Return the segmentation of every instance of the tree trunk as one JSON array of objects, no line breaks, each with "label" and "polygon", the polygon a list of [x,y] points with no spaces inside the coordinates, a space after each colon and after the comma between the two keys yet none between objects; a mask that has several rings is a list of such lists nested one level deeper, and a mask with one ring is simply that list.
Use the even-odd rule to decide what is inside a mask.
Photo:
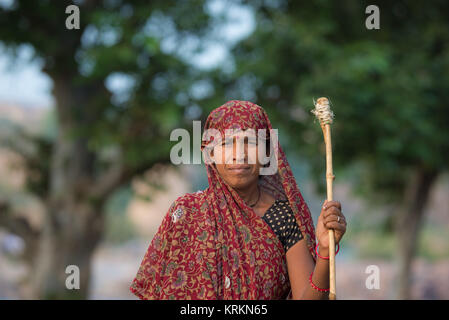
[{"label": "tree trunk", "polygon": [[428,170],[420,168],[414,172],[410,182],[405,189],[402,206],[398,213],[396,221],[396,232],[398,239],[398,249],[397,253],[398,261],[398,299],[408,299],[413,298],[410,291],[411,285],[411,277],[412,261],[415,254],[417,241],[422,223],[424,210],[429,197],[430,190],[438,174],[436,170]]},{"label": "tree trunk", "polygon": [[[87,299],[89,295],[89,287],[91,271],[91,258],[103,232],[103,216],[100,210],[96,210],[90,205],[84,202],[57,207],[53,213],[49,214],[41,236],[39,250],[37,254],[32,281],[33,297],[41,299]],[[79,289],[70,289],[66,287],[66,279],[74,273],[66,273],[67,266],[75,266],[79,268]]]},{"label": "tree trunk", "polygon": [[[88,148],[87,128],[101,117],[101,105],[98,95],[107,101],[110,95],[101,80],[95,83],[73,85],[74,81],[69,72],[49,75],[53,80],[53,91],[56,101],[56,109],[58,125],[58,134],[51,150],[51,161],[48,174],[48,190],[43,191],[42,200],[46,207],[46,212],[43,229],[36,233],[35,242],[30,238],[33,245],[29,246],[31,253],[28,258],[31,279],[25,279],[25,297],[35,299],[87,299],[89,295],[89,288],[91,269],[91,258],[104,232],[104,203],[115,189],[136,175],[141,174],[158,162],[168,161],[165,156],[150,163],[144,163],[138,167],[128,167],[123,164],[120,158],[110,159],[107,165],[98,159],[98,154]],[[75,275],[66,270],[68,266],[76,266],[79,270],[79,289],[68,289],[65,284],[68,277]]]},{"label": "tree trunk", "polygon": [[[96,179],[95,172],[95,154],[88,150],[86,137],[78,135],[78,131],[87,121],[84,116],[83,110],[90,107],[90,101],[96,92],[90,88],[73,88],[70,77],[65,75],[53,76],[54,84],[54,94],[57,104],[58,128],[58,136],[52,151],[50,174],[50,184],[46,201],[47,209],[46,220],[41,234],[39,246],[36,255],[31,284],[33,297],[41,299],[87,299],[89,291],[89,287],[91,259],[95,249],[102,236],[104,227],[102,209],[106,196],[92,199],[90,191]],[[71,265],[78,266],[80,288],[69,290],[66,286],[66,279],[72,274],[66,274],[66,268]]]}]

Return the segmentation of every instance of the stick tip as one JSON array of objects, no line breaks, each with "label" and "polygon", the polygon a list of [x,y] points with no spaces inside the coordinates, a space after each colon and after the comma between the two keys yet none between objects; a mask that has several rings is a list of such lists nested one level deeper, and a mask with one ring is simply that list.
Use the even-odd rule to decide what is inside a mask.
[{"label": "stick tip", "polygon": [[314,101],[315,107],[316,108],[311,111],[319,120],[321,124],[332,124],[334,116],[333,112],[331,111],[330,106],[329,99],[325,97],[319,97],[315,103]]},{"label": "stick tip", "polygon": [[328,98],[324,97],[321,97],[317,99],[316,103],[319,104],[326,105],[324,104],[329,104],[329,102]]}]

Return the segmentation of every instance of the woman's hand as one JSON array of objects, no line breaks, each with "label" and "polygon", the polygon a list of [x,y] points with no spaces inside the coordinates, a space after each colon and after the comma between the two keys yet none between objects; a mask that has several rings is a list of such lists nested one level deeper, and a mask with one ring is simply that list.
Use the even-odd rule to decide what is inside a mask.
[{"label": "woman's hand", "polygon": [[340,202],[336,201],[329,201],[325,200],[323,204],[320,216],[319,215],[316,231],[319,246],[320,254],[323,253],[327,255],[329,247],[329,234],[328,229],[334,229],[335,244],[337,245],[340,241],[346,230],[346,220],[344,216],[341,211],[341,206]]}]

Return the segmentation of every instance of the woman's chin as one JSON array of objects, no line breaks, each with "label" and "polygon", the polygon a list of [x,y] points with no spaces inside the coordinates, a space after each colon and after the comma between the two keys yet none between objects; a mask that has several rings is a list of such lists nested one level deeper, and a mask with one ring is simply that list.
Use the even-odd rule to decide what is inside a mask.
[{"label": "woman's chin", "polygon": [[237,176],[236,178],[231,180],[229,184],[235,189],[245,189],[254,182],[255,178],[251,175],[247,175],[249,176],[243,176],[239,178]]}]

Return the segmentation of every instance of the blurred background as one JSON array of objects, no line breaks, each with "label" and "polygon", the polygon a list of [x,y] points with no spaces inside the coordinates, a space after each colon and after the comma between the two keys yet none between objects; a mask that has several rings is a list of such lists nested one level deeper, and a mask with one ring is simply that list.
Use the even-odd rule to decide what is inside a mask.
[{"label": "blurred background", "polygon": [[[355,1],[217,0],[139,1],[101,0],[53,1],[0,0],[0,299],[136,299],[128,290],[147,248],[170,204],[180,195],[208,187],[204,165],[171,165],[169,133],[177,127],[192,131],[192,120],[204,121],[211,110],[230,100],[249,100],[262,106],[267,112],[291,164],[300,189],[316,221],[325,197],[325,151],[321,129],[311,113],[314,98],[330,96],[335,117],[332,128],[334,183],[334,198],[340,201],[349,226],[337,258],[337,292],[339,299],[449,299],[449,177],[448,172],[449,124],[449,2],[445,1]],[[80,290],[66,290],[66,266],[75,264],[80,270]],[[379,29],[367,30],[368,4],[379,8]],[[67,29],[66,22],[73,12],[65,9],[74,3],[79,9],[79,29]],[[378,267],[379,288],[367,287],[372,265]]]}]

